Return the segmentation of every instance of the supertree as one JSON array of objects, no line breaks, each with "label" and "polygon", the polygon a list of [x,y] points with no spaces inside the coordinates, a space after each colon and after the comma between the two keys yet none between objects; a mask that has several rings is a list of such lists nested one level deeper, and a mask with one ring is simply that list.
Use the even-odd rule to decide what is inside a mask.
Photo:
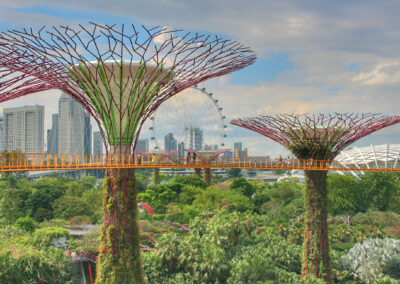
[{"label": "supertree", "polygon": [[[293,153],[298,159],[307,160],[309,164],[316,160],[324,160],[329,164],[342,149],[359,139],[371,133],[388,126],[400,122],[400,116],[387,116],[376,114],[341,114],[335,113],[326,115],[322,114],[317,115],[299,114],[268,115],[241,119],[232,120],[231,124],[243,127],[257,132],[281,144]],[[305,170],[305,175],[307,187],[305,193],[306,211],[302,266],[302,276],[313,275],[319,278],[324,278],[328,284],[332,282],[329,255],[326,198],[326,189],[327,171],[313,170]]]},{"label": "supertree", "polygon": [[[60,79],[59,88],[79,101],[94,116],[98,123],[106,144],[107,153],[118,154],[112,159],[125,159],[133,152],[143,123],[157,108],[164,101],[181,91],[202,81],[229,73],[252,64],[257,57],[247,46],[221,37],[157,27],[101,25],[92,23],[87,26],[81,26],[74,28],[66,26],[37,30],[10,31],[2,35],[16,48],[45,57],[49,60],[64,65],[67,76],[55,76]],[[107,171],[105,182],[105,208],[100,251],[97,268],[97,283],[144,283],[139,246],[139,231],[137,217],[137,204],[134,169],[114,169]],[[53,76],[49,76],[47,80],[52,80]]]},{"label": "supertree", "polygon": [[[209,150],[192,150],[186,149],[184,150],[192,154],[192,158],[195,153],[197,157],[199,157],[200,162],[206,164],[211,164],[217,159],[220,154],[230,151],[230,149]],[[209,168],[204,168],[204,180],[210,187],[212,184],[212,180],[211,169]],[[200,174],[196,173],[197,176],[200,176]],[[200,168],[195,168],[196,171],[196,169],[200,170]]]}]

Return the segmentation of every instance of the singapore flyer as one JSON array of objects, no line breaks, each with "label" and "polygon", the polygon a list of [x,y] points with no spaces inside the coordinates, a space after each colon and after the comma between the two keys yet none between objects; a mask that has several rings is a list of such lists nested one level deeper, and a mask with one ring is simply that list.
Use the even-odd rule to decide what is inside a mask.
[{"label": "singapore flyer", "polygon": [[[207,150],[222,148],[225,146],[224,138],[226,137],[226,131],[225,117],[222,113],[223,109],[219,104],[218,100],[213,93],[209,92],[206,88],[195,85],[195,86],[175,96],[161,105],[157,111],[150,118],[150,122],[146,122],[150,131],[150,149],[159,150],[172,150],[177,149],[182,150],[184,149]],[[181,156],[184,153],[180,151]]]}]

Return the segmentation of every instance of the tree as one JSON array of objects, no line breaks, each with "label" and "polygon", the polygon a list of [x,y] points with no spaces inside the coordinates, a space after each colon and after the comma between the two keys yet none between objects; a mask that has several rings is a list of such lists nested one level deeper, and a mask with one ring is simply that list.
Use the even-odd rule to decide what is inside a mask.
[{"label": "tree", "polygon": [[185,185],[189,185],[197,187],[204,189],[208,187],[208,185],[204,180],[197,176],[176,176],[173,181],[174,182],[179,183]]},{"label": "tree", "polygon": [[28,201],[32,191],[28,188],[11,188],[7,187],[0,191],[0,216],[9,224],[14,223],[18,218],[23,217],[30,213],[31,209],[30,205]]},{"label": "tree", "polygon": [[365,195],[365,204],[363,209],[366,210],[370,208],[373,209],[377,209],[381,211],[384,211],[388,209],[391,200],[398,190],[399,186],[396,182],[396,176],[390,173],[376,172],[366,172],[361,178],[360,184],[361,188],[360,189]]},{"label": "tree", "polygon": [[228,175],[230,178],[234,178],[241,177],[241,169],[236,168],[232,168],[228,170]]},{"label": "tree", "polygon": [[255,193],[256,189],[253,185],[244,178],[242,177],[237,177],[239,178],[234,178],[232,182],[229,187],[229,189],[236,191],[237,191],[248,197],[250,197]]},{"label": "tree", "polygon": [[20,228],[28,232],[33,232],[35,228],[35,220],[28,216],[24,216],[26,217],[21,217],[16,220],[15,225],[15,226]]},{"label": "tree", "polygon": [[356,213],[363,209],[363,205],[365,197],[365,193],[361,189],[358,181],[355,177],[348,175],[330,174],[332,175],[328,175],[327,185],[328,193],[327,195],[328,211],[331,215],[334,215],[346,213]]},{"label": "tree", "polygon": [[72,196],[65,195],[55,200],[53,204],[52,204],[54,216],[57,218],[68,219],[77,216],[89,216],[93,214],[90,206],[83,198]]}]

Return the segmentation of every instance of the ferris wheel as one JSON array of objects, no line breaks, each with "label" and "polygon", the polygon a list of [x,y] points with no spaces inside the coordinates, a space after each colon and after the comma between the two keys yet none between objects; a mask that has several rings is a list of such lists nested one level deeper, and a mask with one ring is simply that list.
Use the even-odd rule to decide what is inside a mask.
[{"label": "ferris wheel", "polygon": [[197,150],[209,147],[213,149],[220,148],[225,146],[224,139],[226,136],[226,130],[227,126],[225,122],[226,117],[222,113],[223,108],[219,105],[219,101],[209,92],[203,87],[197,85],[194,86],[174,96],[162,104],[150,118],[150,125],[149,129],[151,134],[150,140],[152,149],[159,150],[166,150],[164,146],[167,139],[175,141],[179,150],[179,144],[186,149],[195,149]]}]

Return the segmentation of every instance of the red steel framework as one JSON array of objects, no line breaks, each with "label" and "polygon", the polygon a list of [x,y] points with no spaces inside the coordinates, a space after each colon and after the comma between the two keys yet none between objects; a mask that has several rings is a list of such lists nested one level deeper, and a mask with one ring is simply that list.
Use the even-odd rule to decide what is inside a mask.
[{"label": "red steel framework", "polygon": [[[91,25],[75,27],[63,26],[37,30],[14,30],[3,33],[0,37],[0,45],[5,49],[12,49],[36,59],[43,59],[43,64],[38,64],[33,68],[29,68],[28,60],[22,60],[22,69],[24,76],[39,79],[39,83],[50,88],[58,88],[76,99],[97,121],[109,154],[126,154],[133,153],[143,123],[164,101],[181,91],[205,80],[241,69],[253,63],[257,56],[245,45],[222,37],[157,27],[104,25],[89,23]],[[134,169],[112,169],[107,171],[104,222],[97,275],[97,283],[144,283],[139,250],[139,230],[137,224],[137,206]],[[22,95],[5,88],[0,96],[3,101]],[[26,86],[33,92],[39,90],[31,83]],[[58,72],[60,65],[63,72]],[[37,77],[38,72],[43,76]],[[55,66],[54,70],[48,66]]]},{"label": "red steel framework", "polygon": [[[329,166],[342,149],[359,139],[367,135],[383,128],[400,122],[400,116],[391,116],[376,114],[343,114],[336,113],[324,115],[294,114],[268,115],[232,120],[231,124],[243,127],[261,134],[279,143],[288,149],[300,160],[304,159],[313,165],[315,161],[324,160]],[[319,170],[313,170],[305,168],[305,175],[307,186],[305,194],[306,211],[305,222],[306,227],[303,246],[302,273],[303,280],[307,281],[307,276],[312,275],[323,279],[328,283],[332,283],[329,253],[326,201],[327,189],[327,171]]]}]

